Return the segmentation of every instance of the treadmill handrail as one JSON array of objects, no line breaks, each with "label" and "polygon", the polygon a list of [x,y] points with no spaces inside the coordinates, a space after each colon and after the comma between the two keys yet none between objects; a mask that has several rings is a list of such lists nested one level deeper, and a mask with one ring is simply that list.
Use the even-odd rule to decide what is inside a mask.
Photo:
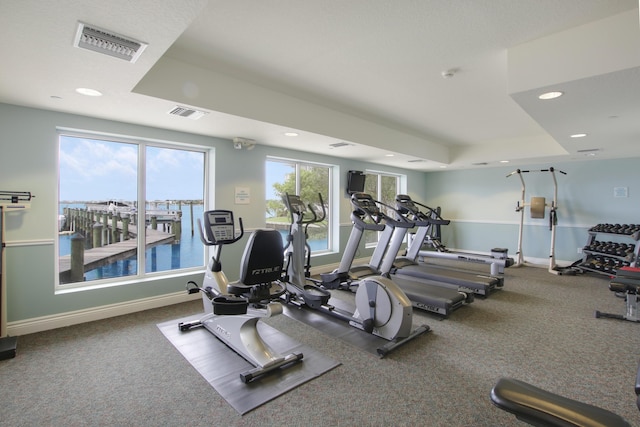
[{"label": "treadmill handrail", "polygon": [[[396,196],[396,203],[399,211],[406,217],[404,210],[407,214],[411,214],[410,220],[414,222],[416,226],[427,226],[431,224],[436,225],[449,225],[451,220],[443,219],[437,212],[437,210],[411,199],[410,196],[400,194]],[[414,205],[421,206],[427,210],[427,213],[424,213]]]},{"label": "treadmill handrail", "polygon": [[[400,213],[397,209],[382,202],[374,199],[368,193],[354,193],[351,197],[351,203],[357,209],[352,212],[352,220],[357,219],[364,229],[371,230],[382,231],[386,223],[392,227],[405,228],[413,228],[415,224]],[[397,220],[391,217],[379,209],[377,205],[385,206],[393,211],[397,214]],[[373,224],[367,223],[358,215],[360,212],[373,221],[378,227],[373,228]]]}]

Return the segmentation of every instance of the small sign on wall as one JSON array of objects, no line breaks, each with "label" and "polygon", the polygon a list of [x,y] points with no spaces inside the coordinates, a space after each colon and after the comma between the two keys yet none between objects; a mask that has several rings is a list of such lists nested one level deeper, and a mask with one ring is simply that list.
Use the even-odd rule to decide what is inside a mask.
[{"label": "small sign on wall", "polygon": [[250,202],[250,188],[248,187],[235,187],[235,204],[249,204]]},{"label": "small sign on wall", "polygon": [[614,197],[617,198],[627,198],[628,196],[628,187],[614,187]]}]

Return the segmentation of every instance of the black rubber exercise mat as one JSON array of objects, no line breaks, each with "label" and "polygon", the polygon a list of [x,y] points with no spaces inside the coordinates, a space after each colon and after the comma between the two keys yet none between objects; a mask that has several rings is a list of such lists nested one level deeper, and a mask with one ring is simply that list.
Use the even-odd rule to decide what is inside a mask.
[{"label": "black rubber exercise mat", "polygon": [[158,328],[185,358],[213,387],[223,398],[242,415],[306,382],[311,380],[340,365],[341,364],[298,342],[283,334],[274,328],[261,322],[258,323],[258,329],[264,341],[277,351],[283,354],[302,352],[304,356],[301,362],[287,368],[273,371],[246,384],[241,381],[239,374],[252,368],[250,364],[204,328],[196,328],[183,332],[179,330],[178,323],[198,319],[202,315],[198,315],[157,324]]}]

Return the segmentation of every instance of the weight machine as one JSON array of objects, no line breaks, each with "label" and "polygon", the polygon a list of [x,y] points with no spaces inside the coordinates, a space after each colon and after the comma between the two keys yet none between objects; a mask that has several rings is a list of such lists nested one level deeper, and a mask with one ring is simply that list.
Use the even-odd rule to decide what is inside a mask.
[{"label": "weight machine", "polygon": [[617,295],[625,298],[626,312],[624,315],[595,311],[595,318],[609,318],[621,320],[625,320],[635,322],[640,322],[640,268],[634,267],[622,267],[617,271],[616,275],[611,281],[608,288]]},{"label": "weight machine", "polygon": [[29,209],[31,198],[36,197],[29,192],[0,191],[0,295],[0,360],[8,359],[16,356],[17,337],[9,337],[7,334],[7,291],[5,267],[6,265],[5,244],[5,212]]},{"label": "weight machine", "polygon": [[[530,207],[530,212],[531,218],[545,218],[545,212],[547,207],[549,207],[549,228],[551,231],[551,237],[549,261],[548,271],[553,274],[562,274],[562,270],[557,267],[555,256],[555,244],[557,221],[557,211],[558,207],[557,196],[557,181],[555,171],[566,175],[564,171],[556,170],[553,166],[547,169],[533,170],[524,170],[518,169],[505,176],[508,178],[513,175],[517,174],[520,178],[522,195],[521,200],[517,202],[516,211],[520,213],[520,218],[519,233],[517,251],[517,258],[514,266],[518,267],[524,264],[522,245],[524,224],[524,213],[526,206]],[[525,195],[525,182],[522,174],[527,173],[532,173],[534,172],[550,172],[553,179],[554,189],[553,199],[550,203],[546,203],[545,197],[532,197],[529,203],[526,202]]]}]

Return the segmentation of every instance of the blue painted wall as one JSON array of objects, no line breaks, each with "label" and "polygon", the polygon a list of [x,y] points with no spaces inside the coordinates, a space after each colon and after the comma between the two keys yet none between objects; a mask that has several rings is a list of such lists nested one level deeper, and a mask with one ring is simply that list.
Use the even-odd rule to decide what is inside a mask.
[{"label": "blue painted wall", "polygon": [[[408,192],[411,197],[432,207],[441,206],[443,215],[453,223],[443,229],[443,241],[448,247],[487,253],[492,247],[507,247],[512,255],[516,250],[519,218],[514,206],[521,196],[518,177],[505,178],[513,167],[478,168],[461,171],[415,172],[326,156],[260,146],[251,151],[236,151],[228,140],[42,110],[0,104],[0,190],[29,191],[36,195],[31,210],[7,215],[6,221],[8,305],[8,321],[14,322],[144,299],[182,291],[186,280],[201,280],[201,273],[147,280],[127,286],[114,286],[75,292],[56,293],[54,288],[57,197],[57,127],[61,127],[193,144],[213,149],[215,153],[210,185],[215,208],[232,208],[244,220],[247,228],[264,226],[264,166],[267,155],[333,164],[339,166],[339,252],[343,249],[350,231],[350,205],[344,192],[346,173],[349,169],[372,169],[407,175]],[[623,223],[640,223],[640,181],[639,158],[616,160],[593,160],[551,165],[529,165],[521,169],[538,169],[553,166],[568,173],[558,176],[559,219],[556,256],[559,261],[573,261],[580,257],[576,249],[585,244],[589,227],[600,222]],[[524,242],[524,257],[544,262],[549,255],[549,234],[547,220],[529,219],[527,214]],[[549,174],[527,174],[527,201],[531,195],[553,198],[553,187]],[[225,269],[231,279],[236,279],[243,245],[239,244],[225,252]],[[251,201],[250,205],[233,205],[235,186],[250,187]],[[334,253],[313,258],[313,266],[339,262],[340,254]],[[614,187],[628,187],[628,198],[614,197]],[[368,256],[370,251],[362,248],[357,256]]]},{"label": "blue painted wall", "polygon": [[[433,207],[441,206],[443,216],[453,222],[442,229],[443,241],[448,247],[482,252],[487,252],[494,247],[506,247],[513,256],[517,248],[520,214],[515,212],[516,204],[522,198],[522,185],[517,175],[505,177],[513,171],[514,167],[496,167],[457,171],[430,172],[426,174],[426,204]],[[523,170],[534,170],[547,169],[551,166],[567,174],[556,173],[558,188],[558,220],[556,242],[556,258],[559,264],[572,262],[582,257],[576,249],[585,245],[590,227],[599,223],[640,223],[640,158],[614,160],[592,160],[550,164],[534,164],[519,168]],[[523,238],[523,252],[525,259],[545,263],[550,253],[550,238],[548,208],[544,219],[531,219],[528,207],[525,212]],[[531,172],[522,175],[525,181],[525,201],[529,203],[531,197],[544,197],[549,204],[554,196],[553,178],[549,172]],[[626,187],[628,197],[615,197],[613,190],[618,187]]]},{"label": "blue painted wall", "polygon": [[[334,201],[339,202],[339,247],[337,252],[313,258],[313,266],[338,262],[350,230],[350,204],[343,190],[346,186],[346,174],[349,169],[372,169],[408,175],[408,192],[416,197],[424,194],[425,174],[361,162],[348,161],[340,158],[258,146],[253,151],[235,150],[231,141],[227,140],[36,109],[0,104],[0,191],[31,191],[35,196],[30,210],[6,214],[6,262],[8,323],[45,316],[53,316],[65,313],[159,296],[183,291],[187,280],[201,281],[202,272],[158,279],[149,279],[125,286],[112,286],[73,292],[55,292],[55,240],[57,236],[57,183],[58,157],[57,131],[59,127],[175,142],[182,142],[210,148],[214,151],[212,171],[209,184],[214,208],[231,209],[244,220],[245,228],[264,227],[265,190],[264,186],[265,160],[268,155],[336,165],[339,193]],[[239,266],[244,240],[224,251],[225,272],[231,280],[238,278]],[[246,205],[234,205],[236,186],[249,187],[251,202]],[[364,249],[359,255],[365,256],[371,252]]]}]

